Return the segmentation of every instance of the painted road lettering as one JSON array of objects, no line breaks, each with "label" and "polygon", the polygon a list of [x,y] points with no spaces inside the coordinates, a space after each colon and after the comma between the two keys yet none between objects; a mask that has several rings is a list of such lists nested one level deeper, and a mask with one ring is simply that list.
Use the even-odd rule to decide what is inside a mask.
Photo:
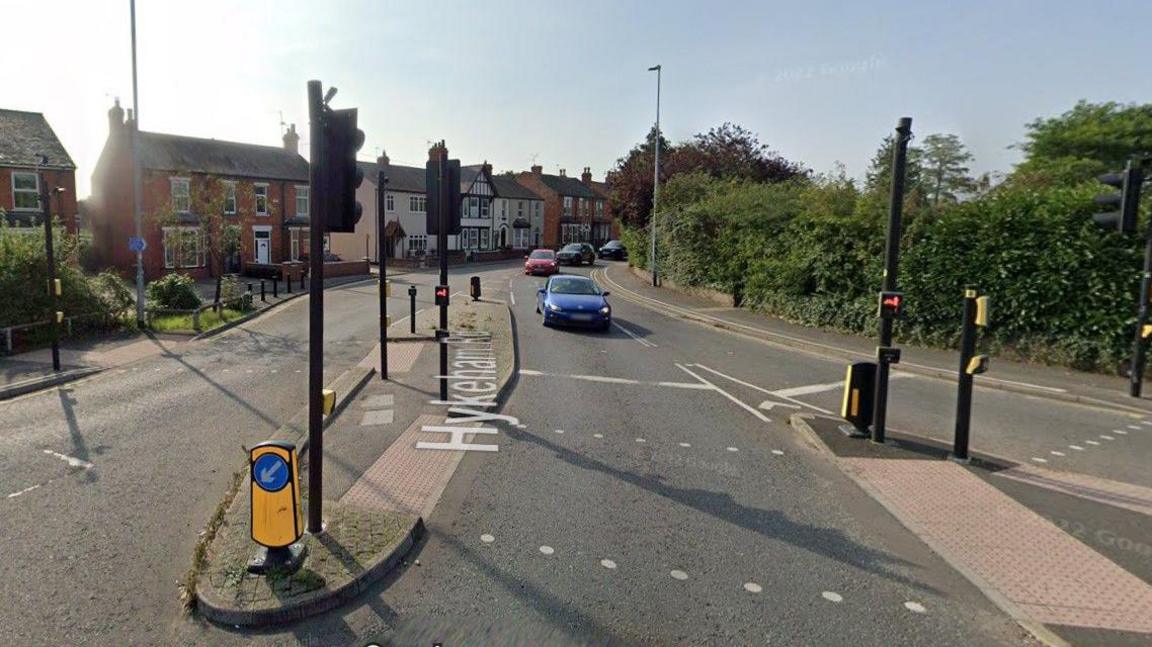
[{"label": "painted road lettering", "polygon": [[420,432],[432,434],[449,434],[449,440],[421,440],[416,443],[416,449],[497,452],[499,445],[468,442],[467,438],[476,434],[495,435],[500,432],[495,428],[475,425],[498,421],[513,425],[519,425],[518,419],[510,416],[486,412],[482,409],[498,406],[495,401],[499,388],[496,358],[493,352],[490,333],[466,333],[454,332],[444,340],[452,353],[451,369],[448,375],[436,377],[449,380],[449,400],[430,400],[433,405],[448,406],[448,417],[442,425],[423,425]]}]

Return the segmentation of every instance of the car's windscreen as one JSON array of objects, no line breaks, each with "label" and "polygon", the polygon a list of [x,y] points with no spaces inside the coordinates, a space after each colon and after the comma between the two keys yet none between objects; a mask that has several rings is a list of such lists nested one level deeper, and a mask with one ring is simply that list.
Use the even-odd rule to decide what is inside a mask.
[{"label": "car's windscreen", "polygon": [[581,245],[577,244],[569,244],[564,247],[562,251],[572,252],[581,251]]},{"label": "car's windscreen", "polygon": [[597,295],[601,292],[593,281],[587,279],[575,278],[561,278],[553,279],[551,283],[550,291],[554,293],[563,294],[592,295]]},{"label": "car's windscreen", "polygon": [[620,242],[618,241],[610,241],[603,246],[606,248],[618,248],[622,246]]},{"label": "car's windscreen", "polygon": [[536,250],[530,254],[529,258],[534,259],[550,259],[554,258],[554,252],[547,250]]}]

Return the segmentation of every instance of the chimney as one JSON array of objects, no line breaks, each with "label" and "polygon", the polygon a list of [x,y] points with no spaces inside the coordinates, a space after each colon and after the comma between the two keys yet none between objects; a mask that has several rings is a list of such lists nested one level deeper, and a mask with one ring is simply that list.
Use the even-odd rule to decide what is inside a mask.
[{"label": "chimney", "polygon": [[590,167],[584,167],[583,172],[581,178],[582,183],[587,186],[591,186],[592,178],[590,171]]},{"label": "chimney", "polygon": [[429,150],[429,161],[435,161],[439,159],[440,151],[443,150],[444,157],[447,157],[448,152],[443,140],[432,146]]},{"label": "chimney", "polygon": [[562,177],[567,177],[566,174],[566,169],[562,168],[560,169],[559,170],[559,176]]},{"label": "chimney", "polygon": [[382,168],[386,167],[390,165],[390,160],[386,153],[386,151],[382,150],[380,155],[377,159],[377,163],[378,167]]},{"label": "chimney", "polygon": [[538,176],[542,174],[542,166],[537,164],[531,165],[531,173]]},{"label": "chimney", "polygon": [[114,105],[108,112],[109,130],[110,135],[119,132],[122,128],[124,124],[124,117],[125,113],[120,104],[118,96],[115,100]]},{"label": "chimney", "polygon": [[492,172],[492,166],[485,160],[482,165],[482,172],[490,176],[491,176]]},{"label": "chimney", "polygon": [[289,129],[283,134],[283,144],[285,149],[291,152],[295,153],[299,152],[298,148],[300,137],[296,132],[295,123],[289,125]]},{"label": "chimney", "polygon": [[126,119],[124,123],[126,128],[126,132],[130,132],[138,127],[134,118],[133,110],[128,108]]}]

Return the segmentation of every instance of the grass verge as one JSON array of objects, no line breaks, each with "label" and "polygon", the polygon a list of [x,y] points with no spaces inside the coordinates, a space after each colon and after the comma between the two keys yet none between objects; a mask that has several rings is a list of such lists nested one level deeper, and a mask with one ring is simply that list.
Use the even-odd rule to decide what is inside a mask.
[{"label": "grass verge", "polygon": [[[193,317],[190,313],[181,315],[163,315],[152,318],[150,327],[157,332],[195,332],[193,325]],[[200,316],[200,332],[206,332],[247,314],[246,312],[229,308],[225,308],[218,313],[211,310],[204,310]]]}]

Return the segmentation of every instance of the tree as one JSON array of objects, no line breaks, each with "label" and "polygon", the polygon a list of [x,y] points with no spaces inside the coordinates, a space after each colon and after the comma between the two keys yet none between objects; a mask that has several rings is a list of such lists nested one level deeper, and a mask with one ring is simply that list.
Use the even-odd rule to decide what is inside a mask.
[{"label": "tree", "polygon": [[[894,146],[894,136],[888,135],[882,141],[880,146],[871,159],[866,174],[858,211],[869,218],[876,217],[887,212],[890,199]],[[911,212],[923,206],[924,202],[922,152],[918,147],[909,144],[907,151],[905,179],[905,210]]]},{"label": "tree", "polygon": [[1039,118],[1026,125],[1027,132],[1025,141],[1014,146],[1025,153],[1025,159],[1013,172],[1014,180],[1042,182],[1046,179],[1053,184],[1087,180],[1100,173],[1121,168],[1130,158],[1152,154],[1152,104],[1090,103],[1082,100],[1071,109],[1056,117]]},{"label": "tree", "polygon": [[[608,172],[606,180],[611,189],[609,201],[611,211],[627,225],[636,228],[646,226],[652,209],[653,194],[654,152],[656,130],[653,126],[644,141],[634,146],[627,155],[619,159],[613,169]],[[661,134],[660,143],[662,160],[661,179],[662,184],[670,175],[668,166],[664,162],[674,150],[670,143]]]},{"label": "tree", "polygon": [[211,276],[216,278],[214,305],[219,308],[221,293],[221,285],[227,259],[239,251],[241,242],[240,213],[225,216],[225,205],[228,199],[227,188],[221,180],[213,176],[196,176],[186,172],[185,176],[193,177],[189,190],[189,212],[177,212],[169,200],[166,208],[154,214],[153,219],[159,226],[166,229],[164,236],[165,243],[185,252],[173,254],[174,269],[185,267],[184,258],[189,255],[198,256],[198,251],[202,250]]},{"label": "tree", "polygon": [[953,203],[957,202],[960,194],[972,191],[975,185],[973,180],[969,175],[969,168],[965,165],[972,160],[972,155],[968,152],[958,136],[951,134],[931,134],[924,139],[920,162],[924,188],[932,205],[937,207],[942,200]]},{"label": "tree", "polygon": [[675,173],[700,171],[719,179],[736,179],[766,182],[783,181],[807,173],[802,166],[785,159],[760,142],[755,134],[740,126],[726,122],[720,126],[694,136],[692,140],[677,147],[675,155],[671,156],[671,166]]}]

